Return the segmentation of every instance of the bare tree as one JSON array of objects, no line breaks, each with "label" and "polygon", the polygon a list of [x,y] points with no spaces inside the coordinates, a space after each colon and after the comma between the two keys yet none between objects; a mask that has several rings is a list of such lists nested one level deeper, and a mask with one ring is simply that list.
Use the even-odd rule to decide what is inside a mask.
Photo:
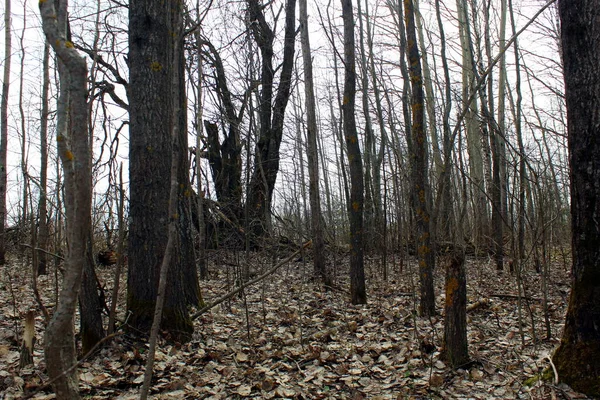
[{"label": "bare tree", "polygon": [[11,31],[11,0],[5,0],[5,10],[4,17],[5,31],[4,70],[0,108],[0,264],[4,264],[6,260],[5,255],[6,251],[5,228],[7,207],[6,209],[7,180],[7,152],[8,130],[8,102],[10,82],[10,74],[12,53],[11,42],[12,38]]},{"label": "bare tree", "polygon": [[321,211],[321,206],[319,184],[319,163],[317,147],[318,128],[316,114],[315,94],[314,87],[310,41],[308,25],[307,0],[300,0],[299,4],[300,12],[300,25],[303,64],[304,74],[305,98],[307,119],[307,150],[309,174],[309,189],[311,218],[311,226],[313,245],[313,254],[314,270],[316,275],[321,277],[322,282],[327,285],[331,285],[331,278],[329,272],[326,268],[324,253],[324,246]]},{"label": "bare tree", "polygon": [[44,33],[63,66],[59,71],[61,81],[60,94],[62,100],[59,104],[59,116],[63,125],[69,108],[71,130],[59,130],[57,137],[57,145],[64,172],[67,233],[69,248],[65,263],[65,270],[61,295],[53,316],[47,327],[45,337],[45,354],[48,373],[53,380],[57,399],[79,399],[77,371],[75,367],[76,355],[73,321],[82,279],[83,266],[89,253],[91,225],[91,170],[88,128],[87,87],[87,67],[84,59],[80,57],[73,45],[63,34],[64,30],[59,24],[66,23],[67,9],[68,5],[67,1],[61,1],[57,9],[53,0],[49,0],[39,3]]},{"label": "bare tree", "polygon": [[45,42],[44,49],[42,72],[43,76],[42,89],[42,103],[40,127],[40,179],[39,188],[40,194],[38,202],[38,214],[39,226],[38,231],[37,246],[41,249],[38,253],[38,274],[47,274],[47,256],[46,252],[49,242],[48,211],[47,206],[48,156],[48,136],[49,98],[48,94],[50,81],[49,74],[49,45]]},{"label": "bare tree", "polygon": [[363,221],[364,194],[363,169],[355,118],[356,72],[355,63],[354,18],[352,4],[352,0],[342,0],[342,12],[344,24],[344,91],[342,105],[344,128],[344,133],[347,151],[348,162],[350,169],[350,196],[348,206],[348,211],[350,223],[350,236],[351,246],[350,265],[351,297],[352,304],[366,304],[367,300],[364,270],[364,250]]},{"label": "bare tree", "polygon": [[404,6],[407,46],[407,57],[409,62],[412,94],[411,98],[412,118],[411,140],[413,145],[411,157],[411,175],[414,216],[417,228],[416,237],[416,242],[419,265],[420,289],[420,311],[423,316],[430,316],[435,314],[435,298],[433,284],[433,273],[435,265],[435,254],[432,245],[430,226],[430,191],[428,179],[428,156],[427,139],[424,127],[424,97],[420,59],[415,26],[414,9],[412,0],[404,0]]},{"label": "bare tree", "polygon": [[275,33],[266,20],[263,8],[257,0],[248,0],[248,8],[253,36],[260,50],[261,56],[261,85],[259,119],[260,117],[260,130],[255,155],[254,168],[247,196],[247,208],[250,213],[250,230],[255,236],[252,240],[263,236],[270,231],[270,218],[272,198],[278,171],[280,155],[279,151],[283,135],[283,127],[285,112],[291,91],[292,73],[294,62],[295,36],[295,10],[296,0],[287,0],[285,7],[285,26],[283,54],[279,84],[273,99],[275,71],[273,64]]}]

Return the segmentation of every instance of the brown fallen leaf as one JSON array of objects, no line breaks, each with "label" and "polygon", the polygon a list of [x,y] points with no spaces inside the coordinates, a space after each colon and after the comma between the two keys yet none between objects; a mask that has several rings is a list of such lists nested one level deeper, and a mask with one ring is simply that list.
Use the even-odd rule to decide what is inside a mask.
[{"label": "brown fallen leaf", "polygon": [[444,382],[444,378],[442,374],[434,373],[433,373],[430,378],[429,381],[430,386],[433,387],[440,387],[442,386]]}]

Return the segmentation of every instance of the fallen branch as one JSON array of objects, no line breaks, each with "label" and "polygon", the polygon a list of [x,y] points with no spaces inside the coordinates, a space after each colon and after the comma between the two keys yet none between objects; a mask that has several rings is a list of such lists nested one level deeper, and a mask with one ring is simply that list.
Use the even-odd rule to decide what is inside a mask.
[{"label": "fallen branch", "polygon": [[519,298],[530,301],[542,301],[541,299],[532,297],[507,294],[491,294],[490,297],[494,297],[504,299],[519,299]]},{"label": "fallen branch", "polygon": [[300,249],[293,253],[289,256],[261,275],[254,279],[250,281],[242,283],[241,285],[232,291],[214,301],[214,302],[204,307],[190,317],[193,320],[220,304],[233,297],[242,291],[246,288],[255,284],[261,281],[273,273],[282,266],[286,264],[298,255],[304,249],[308,247],[311,243],[311,240],[302,245]]},{"label": "fallen branch", "polygon": [[467,306],[467,312],[469,312],[482,308],[486,307],[490,305],[490,300],[486,298],[482,298],[484,299],[479,300],[474,303]]}]

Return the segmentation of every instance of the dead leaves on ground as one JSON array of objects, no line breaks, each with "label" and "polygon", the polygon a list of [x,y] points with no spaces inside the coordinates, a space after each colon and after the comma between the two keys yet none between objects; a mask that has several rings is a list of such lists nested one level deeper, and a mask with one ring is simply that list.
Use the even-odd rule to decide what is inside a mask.
[{"label": "dead leaves on ground", "polygon": [[[498,275],[492,266],[480,260],[468,262],[469,304],[478,304],[469,311],[469,349],[473,362],[464,368],[452,371],[439,358],[443,329],[443,318],[422,319],[413,311],[416,306],[411,287],[416,278],[392,269],[389,274],[395,279],[387,283],[376,280],[378,261],[368,263],[369,305],[352,307],[340,291],[324,291],[310,279],[311,265],[293,262],[268,279],[195,321],[196,331],[193,341],[183,345],[164,344],[157,350],[152,392],[155,399],[359,399],[449,398],[498,399],[521,398],[578,398],[569,388],[542,383],[529,387],[523,385],[525,380],[540,373],[549,366],[546,357],[556,345],[556,339],[544,342],[545,326],[540,302],[525,302],[519,315],[516,299],[491,297],[493,293],[517,295],[515,277],[508,274]],[[143,377],[146,347],[121,336],[80,367],[81,393],[91,399],[137,399]],[[47,379],[43,370],[43,356],[40,345],[36,346],[35,367],[18,371],[19,343],[14,333],[20,329],[20,318],[31,304],[30,300],[18,302],[16,312],[10,293],[17,291],[28,293],[26,269],[2,276],[0,306],[3,318],[0,322],[0,388],[6,398],[16,398],[41,386]],[[567,275],[557,266],[552,272],[550,293],[550,318],[552,338],[559,337],[566,305],[562,298]],[[204,298],[208,301],[229,291],[222,278],[202,283]],[[525,296],[540,297],[539,275],[527,272]],[[48,279],[41,282],[50,303],[53,283]],[[438,307],[443,305],[442,279],[437,279]],[[52,398],[50,392],[40,391],[34,398]],[[101,270],[105,282],[110,279],[111,270]],[[42,324],[38,317],[37,336],[41,341]],[[212,270],[219,270],[219,260],[215,260]],[[339,285],[344,288],[345,280],[340,279]],[[519,331],[519,317],[523,327]]]}]

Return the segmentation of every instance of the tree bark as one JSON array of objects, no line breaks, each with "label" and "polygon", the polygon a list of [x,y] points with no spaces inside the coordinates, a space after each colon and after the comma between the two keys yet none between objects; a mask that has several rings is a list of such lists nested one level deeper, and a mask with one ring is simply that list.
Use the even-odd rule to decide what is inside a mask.
[{"label": "tree bark", "polygon": [[473,202],[473,242],[478,247],[487,235],[486,229],[489,225],[487,206],[487,202],[484,185],[484,173],[482,153],[482,140],[476,98],[472,98],[471,94],[476,91],[475,66],[473,62],[472,51],[472,41],[468,22],[469,15],[466,2],[462,0],[456,0],[460,35],[462,59],[462,107],[465,113],[464,123],[466,134],[469,165],[469,172],[472,184]]},{"label": "tree bark", "polygon": [[312,64],[310,41],[308,27],[307,0],[300,0],[299,4],[300,14],[302,56],[303,62],[307,127],[307,150],[309,174],[309,185],[311,232],[313,243],[313,258],[315,275],[320,277],[322,281],[325,285],[331,285],[331,278],[329,273],[326,268],[324,253],[325,248],[323,237],[319,180],[319,164],[317,144],[318,130],[316,111]]},{"label": "tree bark", "polygon": [[273,44],[275,36],[273,31],[266,21],[262,7],[257,0],[248,0],[249,11],[253,35],[260,50],[262,63],[261,72],[260,117],[260,131],[255,153],[254,168],[247,197],[247,207],[250,219],[249,224],[250,230],[253,235],[252,241],[256,244],[258,238],[263,237],[270,231],[270,217],[272,197],[279,168],[279,151],[283,135],[283,126],[285,111],[291,91],[291,81],[294,62],[295,34],[295,8],[296,0],[287,0],[285,8],[285,28],[283,54],[279,84],[274,100],[273,96],[275,71],[273,67]]},{"label": "tree bark", "polygon": [[[130,210],[128,292],[127,300],[128,310],[132,312],[129,324],[139,332],[148,333],[152,323],[157,293],[160,267],[168,239],[168,214],[171,160],[174,154],[171,134],[174,124],[181,124],[183,116],[174,113],[175,102],[182,102],[183,94],[171,95],[173,85],[181,81],[174,78],[175,74],[180,74],[182,65],[179,57],[175,58],[174,47],[182,44],[181,37],[173,38],[173,33],[179,29],[171,19],[180,22],[181,4],[165,2],[158,0],[132,0],[129,5],[129,59],[130,78],[129,82],[130,134]],[[183,277],[188,275],[193,282],[195,271],[195,260],[189,265],[189,255],[182,255],[169,270],[162,327],[176,340],[188,340],[193,329],[187,308],[191,291]],[[181,235],[188,228],[185,213],[189,207],[181,202],[186,198],[185,193],[191,194],[188,181],[180,181],[179,207],[178,246],[192,248],[191,235]],[[180,152],[185,150],[179,147],[178,157],[183,157]],[[179,91],[184,90],[180,84]],[[180,171],[179,180],[183,177]]]},{"label": "tree bark", "polygon": [[11,32],[11,0],[5,0],[5,10],[4,14],[5,34],[4,65],[2,89],[0,108],[0,265],[5,263],[6,244],[5,235],[6,211],[7,177],[7,152],[8,130],[8,102],[10,82],[11,54],[12,54],[11,41],[12,37]]},{"label": "tree bark", "polygon": [[355,119],[356,72],[355,63],[354,20],[352,5],[352,0],[342,0],[342,9],[344,25],[344,64],[345,68],[344,89],[342,107],[345,139],[350,170],[350,181],[351,185],[348,209],[350,225],[350,233],[351,247],[350,264],[351,298],[352,304],[366,304],[367,300],[365,283],[364,266],[363,212],[364,200],[363,169]]},{"label": "tree bark", "polygon": [[80,331],[83,355],[89,352],[105,335],[102,320],[102,311],[105,305],[102,302],[99,292],[101,288],[95,271],[92,240],[91,233],[91,224],[90,226],[90,232],[87,236],[88,243],[83,270],[82,285],[79,297],[80,321]]},{"label": "tree bark", "polygon": [[[236,224],[240,224],[243,216],[242,201],[242,186],[241,182],[242,168],[240,134],[240,126],[252,92],[256,88],[252,84],[245,92],[241,106],[236,110],[221,57],[215,47],[207,40],[202,39],[199,44],[209,50],[204,55],[215,70],[216,90],[217,94],[223,105],[224,111],[222,118],[222,126],[228,125],[228,130],[223,141],[219,140],[219,125],[208,121],[202,122],[206,129],[208,157],[217,198],[224,213],[230,221]],[[241,245],[236,228],[227,223],[220,223],[220,231],[226,240],[222,241],[226,245],[230,244],[237,247]],[[202,129],[199,124],[197,129]]]},{"label": "tree bark", "polygon": [[47,207],[47,181],[48,159],[48,140],[47,136],[48,130],[48,118],[49,114],[48,105],[48,95],[50,82],[49,73],[49,45],[45,42],[43,60],[42,103],[40,127],[40,192],[38,204],[38,214],[39,226],[37,244],[42,251],[38,251],[38,262],[37,271],[38,275],[45,275],[47,272],[47,254],[42,250],[47,250],[49,242],[48,214]]},{"label": "tree bark", "polygon": [[506,222],[506,186],[505,182],[506,176],[506,167],[502,165],[506,163],[505,139],[506,135],[505,101],[506,93],[506,58],[505,54],[506,42],[505,38],[507,7],[507,0],[501,0],[501,17],[499,38],[501,55],[499,61],[498,98],[498,107],[497,128],[492,128],[490,132],[491,140],[493,177],[492,178],[492,233],[494,248],[494,253],[497,271],[502,271],[504,266],[503,229]]},{"label": "tree bark", "polygon": [[596,218],[600,213],[600,143],[597,139],[600,134],[600,115],[597,111],[600,106],[600,2],[596,0],[560,0],[559,6],[566,95],[568,134],[570,158],[572,234],[573,257],[572,272],[572,286],[562,340],[560,345],[553,357],[560,379],[577,390],[593,397],[600,396],[600,227]]},{"label": "tree bark", "polygon": [[469,362],[467,334],[467,321],[466,316],[467,298],[466,279],[464,261],[464,253],[460,252],[453,255],[446,269],[446,276],[445,289],[446,293],[445,302],[444,333],[444,339],[441,357],[450,363],[453,368],[457,368]]},{"label": "tree bark", "polygon": [[424,97],[420,58],[416,35],[414,11],[412,0],[404,0],[405,21],[407,44],[407,56],[410,67],[411,91],[412,125],[410,135],[413,146],[412,151],[411,173],[413,204],[417,231],[416,243],[419,266],[420,288],[420,312],[422,316],[430,316],[435,314],[435,300],[433,284],[433,274],[435,263],[435,254],[432,247],[432,241],[430,229],[430,214],[429,207],[430,197],[428,177],[428,156],[427,139],[424,129]]},{"label": "tree bark", "polygon": [[59,70],[61,85],[61,96],[65,96],[68,90],[69,102],[61,101],[59,113],[62,124],[66,118],[67,111],[66,106],[70,108],[70,130],[59,130],[57,136],[57,145],[64,171],[66,219],[69,248],[65,263],[63,286],[57,307],[45,333],[45,357],[49,377],[55,380],[53,385],[58,399],[79,399],[77,369],[68,370],[76,364],[76,353],[73,321],[82,279],[83,266],[86,262],[86,255],[91,251],[89,237],[91,230],[91,164],[88,125],[87,80],[87,67],[84,59],[79,56],[72,43],[61,34],[65,25],[68,5],[66,1],[61,2],[58,11],[53,0],[49,0],[39,3],[42,19],[43,31],[63,67]]}]

